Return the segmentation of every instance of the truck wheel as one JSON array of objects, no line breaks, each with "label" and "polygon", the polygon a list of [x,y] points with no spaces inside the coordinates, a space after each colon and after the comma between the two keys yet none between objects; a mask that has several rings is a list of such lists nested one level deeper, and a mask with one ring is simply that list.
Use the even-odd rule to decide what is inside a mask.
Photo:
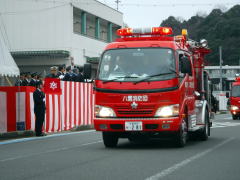
[{"label": "truck wheel", "polygon": [[116,134],[108,132],[103,132],[102,135],[103,140],[105,147],[110,148],[116,147],[118,143],[118,136]]},{"label": "truck wheel", "polygon": [[188,133],[187,128],[187,119],[184,119],[180,128],[179,132],[177,134],[176,140],[175,142],[177,147],[184,147],[186,145]]},{"label": "truck wheel", "polygon": [[208,136],[210,136],[210,129],[209,118],[208,111],[206,111],[205,114],[205,123],[204,128],[199,131],[199,139],[203,141],[204,141],[208,140]]},{"label": "truck wheel", "polygon": [[236,115],[232,115],[232,118],[233,120],[237,120],[238,117]]}]

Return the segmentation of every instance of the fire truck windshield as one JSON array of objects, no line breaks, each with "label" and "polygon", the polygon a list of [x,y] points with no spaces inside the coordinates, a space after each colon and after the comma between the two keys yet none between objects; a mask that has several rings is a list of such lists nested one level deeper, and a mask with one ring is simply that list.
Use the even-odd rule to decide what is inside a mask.
[{"label": "fire truck windshield", "polygon": [[232,86],[231,96],[234,97],[240,97],[240,86]]},{"label": "fire truck windshield", "polygon": [[122,82],[138,82],[142,80],[146,81],[155,81],[171,79],[177,76],[175,72],[174,74],[176,68],[174,55],[174,51],[172,49],[162,48],[131,48],[127,49],[114,49],[105,51],[100,62],[98,78],[100,80],[107,82],[117,81]]}]

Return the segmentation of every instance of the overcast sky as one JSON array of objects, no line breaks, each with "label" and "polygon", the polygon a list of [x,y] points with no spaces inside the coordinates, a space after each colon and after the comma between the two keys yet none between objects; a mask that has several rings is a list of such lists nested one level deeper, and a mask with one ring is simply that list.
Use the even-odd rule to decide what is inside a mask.
[{"label": "overcast sky", "polygon": [[[123,12],[124,16],[124,22],[128,24],[128,26],[133,27],[148,27],[159,26],[162,21],[163,20],[170,16],[181,17],[184,19],[188,19],[192,16],[199,12],[208,14],[213,9],[217,7],[224,7],[228,9],[237,4],[240,4],[240,0],[121,0],[119,7],[119,11]],[[98,0],[114,8],[116,8],[115,0]]]}]

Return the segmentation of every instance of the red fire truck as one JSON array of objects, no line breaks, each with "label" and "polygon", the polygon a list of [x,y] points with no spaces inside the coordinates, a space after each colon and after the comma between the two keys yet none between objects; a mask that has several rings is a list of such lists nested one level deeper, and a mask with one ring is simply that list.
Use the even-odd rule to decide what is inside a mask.
[{"label": "red fire truck", "polygon": [[182,30],[182,35],[174,36],[171,28],[167,27],[156,27],[152,28],[129,28],[119,29],[116,34],[121,37],[115,42],[108,44],[101,57],[98,71],[94,86],[95,98],[95,109],[94,126],[97,131],[102,131],[103,141],[106,147],[116,147],[119,138],[127,138],[131,141],[148,138],[164,138],[168,137],[173,139],[178,147],[182,147],[186,144],[187,138],[190,133],[197,134],[200,140],[207,140],[210,135],[210,130],[211,122],[209,116],[211,110],[209,101],[210,97],[209,92],[208,77],[206,72],[204,72],[204,56],[210,52],[207,46],[207,42],[205,39],[198,42],[188,39],[187,30]]},{"label": "red fire truck", "polygon": [[229,102],[230,107],[230,111],[232,115],[233,120],[235,120],[239,118],[240,116],[240,77],[236,77],[236,81],[232,83],[231,94],[231,96],[228,92],[226,95],[228,99],[229,98],[228,102]]}]

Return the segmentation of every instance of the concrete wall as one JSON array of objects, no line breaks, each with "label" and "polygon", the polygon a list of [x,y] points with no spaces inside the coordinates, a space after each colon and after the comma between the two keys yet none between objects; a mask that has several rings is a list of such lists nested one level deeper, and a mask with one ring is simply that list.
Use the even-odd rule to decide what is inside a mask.
[{"label": "concrete wall", "polygon": [[99,57],[100,55],[107,43],[92,38],[92,39],[78,34],[74,34],[72,43],[73,43],[72,55],[74,58],[74,63],[76,64],[83,65],[86,61],[86,57]]},{"label": "concrete wall", "polygon": [[[45,1],[39,0],[0,0],[0,5],[1,19],[3,22],[10,49],[12,51],[30,51],[53,50],[66,50],[70,52],[74,59],[74,63],[77,65],[83,65],[86,61],[86,56],[93,57],[99,56],[101,52],[107,43],[103,41],[78,34],[73,33],[73,7],[76,7],[89,13],[111,22],[122,27],[123,22],[123,18],[121,13],[95,0],[54,0],[49,0]],[[34,58],[31,59],[16,59],[16,63],[22,66],[27,65],[39,66],[39,62]],[[46,65],[53,64],[44,60],[40,64]],[[65,64],[70,64],[69,58],[66,58]],[[62,60],[54,64],[63,64]]]},{"label": "concrete wall", "polygon": [[39,1],[29,0],[25,1],[13,0],[0,0],[0,12],[2,12],[2,18],[7,34],[11,51],[20,51],[43,50],[53,50],[57,49],[68,50],[71,48],[72,22],[71,5],[64,3],[47,3],[43,1]]}]

